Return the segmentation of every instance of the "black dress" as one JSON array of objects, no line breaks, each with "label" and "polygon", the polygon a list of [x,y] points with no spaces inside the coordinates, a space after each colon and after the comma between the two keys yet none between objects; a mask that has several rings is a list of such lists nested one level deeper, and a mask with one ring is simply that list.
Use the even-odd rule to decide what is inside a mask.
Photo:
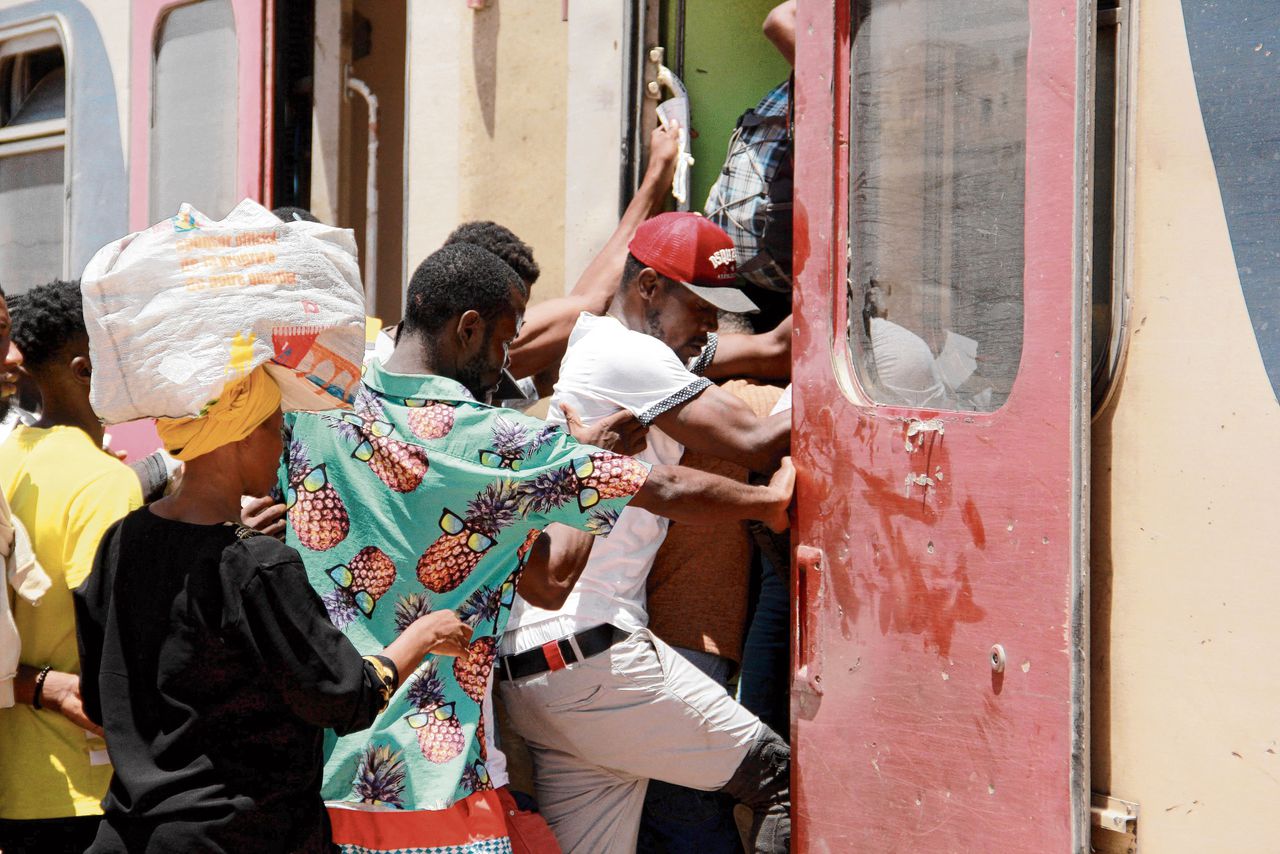
[{"label": "black dress", "polygon": [[384,704],[385,689],[376,670],[330,622],[296,552],[272,538],[258,535],[240,539],[234,525],[201,526],[162,519],[145,507],[126,515],[102,540],[92,574],[75,594],[84,705],[87,716],[103,724],[114,774],[104,805],[104,819],[91,852],[299,852],[330,851],[330,828],[321,797],[323,728],[331,727],[341,734],[368,727]]}]

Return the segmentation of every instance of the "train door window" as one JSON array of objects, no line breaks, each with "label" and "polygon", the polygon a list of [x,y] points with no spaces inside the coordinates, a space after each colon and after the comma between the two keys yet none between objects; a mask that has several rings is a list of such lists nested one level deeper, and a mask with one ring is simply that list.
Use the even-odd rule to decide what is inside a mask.
[{"label": "train door window", "polygon": [[876,404],[991,412],[1005,403],[1017,374],[1022,349],[1026,74],[1029,21],[1026,0],[977,0],[962,5],[944,0],[865,0],[855,3],[851,69],[851,121],[849,310],[851,351],[862,387]]},{"label": "train door window", "polygon": [[238,49],[231,0],[201,0],[174,8],[160,22],[154,57],[150,146],[150,222],[173,214],[181,202],[190,202],[207,215],[219,218],[230,212],[236,203],[238,84]]},{"label": "train door window", "polygon": [[66,218],[65,152],[67,135],[65,58],[59,33],[50,25],[35,28],[27,27],[0,35],[0,272],[6,291],[11,295],[65,274]]}]

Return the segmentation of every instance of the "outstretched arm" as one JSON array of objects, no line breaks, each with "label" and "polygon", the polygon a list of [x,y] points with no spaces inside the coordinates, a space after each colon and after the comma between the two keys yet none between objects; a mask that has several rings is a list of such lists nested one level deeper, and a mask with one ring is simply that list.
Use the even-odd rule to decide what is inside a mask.
[{"label": "outstretched arm", "polygon": [[628,252],[627,247],[640,224],[661,210],[670,187],[678,151],[676,130],[659,126],[651,136],[649,165],[642,183],[605,246],[584,271],[569,295],[536,304],[527,310],[520,333],[512,343],[509,352],[511,373],[518,378],[533,376],[539,378],[539,392],[547,393],[545,371],[554,371],[563,355],[570,334],[581,312],[604,314],[617,288]]},{"label": "outstretched arm", "polygon": [[796,18],[797,14],[796,0],[788,0],[772,9],[764,21],[763,28],[764,34],[791,66],[795,65]]},{"label": "outstretched arm", "polygon": [[709,386],[691,400],[660,415],[653,421],[654,425],[689,449],[743,465],[756,472],[771,472],[790,448],[790,413],[764,417],[757,416],[745,401],[717,386]]},{"label": "outstretched arm", "polygon": [[726,379],[736,377],[747,377],[764,380],[789,380],[791,373],[791,355],[792,319],[790,315],[773,330],[757,334],[725,334],[719,336],[713,360],[704,375],[712,379]]},{"label": "outstretched arm", "polygon": [[794,491],[795,471],[789,457],[784,459],[767,486],[755,486],[687,467],[659,465],[653,468],[644,484],[631,501],[632,505],[679,522],[702,525],[747,520],[759,520],[775,531],[785,530],[789,524],[787,512]]}]

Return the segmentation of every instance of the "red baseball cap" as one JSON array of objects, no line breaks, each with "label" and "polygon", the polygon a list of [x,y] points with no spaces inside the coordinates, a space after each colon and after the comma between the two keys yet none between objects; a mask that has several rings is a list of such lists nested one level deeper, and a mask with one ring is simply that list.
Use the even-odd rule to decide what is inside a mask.
[{"label": "red baseball cap", "polygon": [[629,245],[629,251],[637,260],[664,276],[680,283],[710,304],[725,311],[738,313],[759,311],[758,307],[745,293],[736,287],[737,277],[735,248],[732,240],[724,230],[701,215],[693,212],[670,212],[657,215],[640,225]]}]

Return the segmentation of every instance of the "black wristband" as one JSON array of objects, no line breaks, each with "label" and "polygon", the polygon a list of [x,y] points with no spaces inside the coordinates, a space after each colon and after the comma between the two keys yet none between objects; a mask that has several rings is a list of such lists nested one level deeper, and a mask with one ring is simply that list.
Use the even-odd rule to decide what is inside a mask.
[{"label": "black wristband", "polygon": [[44,685],[48,675],[52,671],[52,666],[45,666],[39,673],[35,679],[32,701],[32,705],[34,709],[39,710],[43,708],[42,703],[42,693]]}]

